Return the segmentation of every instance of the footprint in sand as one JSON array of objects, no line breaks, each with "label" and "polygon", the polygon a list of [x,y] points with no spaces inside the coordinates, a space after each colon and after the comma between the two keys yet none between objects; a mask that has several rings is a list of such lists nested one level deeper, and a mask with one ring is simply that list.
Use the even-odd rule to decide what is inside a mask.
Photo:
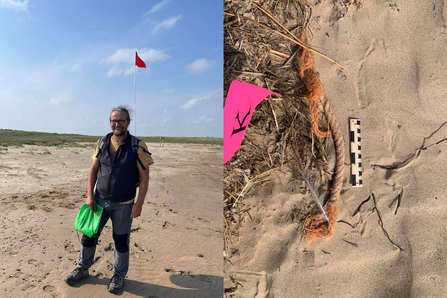
[{"label": "footprint in sand", "polygon": [[55,287],[51,285],[47,285],[43,287],[43,291],[51,294],[53,298],[61,297],[60,293],[57,291],[56,287]]},{"label": "footprint in sand", "polygon": [[103,272],[99,272],[95,274],[94,277],[98,279],[102,279],[106,276],[105,275]]},{"label": "footprint in sand", "polygon": [[114,269],[114,265],[108,261],[107,262],[107,268],[110,272],[111,271]]},{"label": "footprint in sand", "polygon": [[367,73],[366,69],[372,65],[376,59],[374,59],[375,52],[378,52],[379,57],[384,57],[381,55],[385,55],[386,51],[386,47],[383,40],[372,39],[369,46],[364,55],[363,59],[360,61],[358,66],[357,81],[355,81],[355,89],[357,100],[358,107],[362,109],[367,108],[371,103],[372,98],[369,94],[368,86],[367,83],[368,83],[366,73]]},{"label": "footprint in sand", "polygon": [[35,287],[35,285],[33,284],[29,284],[25,285],[22,289],[22,291],[25,291],[31,288]]},{"label": "footprint in sand", "polygon": [[137,232],[137,231],[141,229],[138,225],[136,228],[131,229],[131,233]]},{"label": "footprint in sand", "polygon": [[190,271],[185,271],[173,269],[171,266],[171,268],[165,269],[164,270],[169,273],[174,275],[191,276],[196,276],[196,274],[195,273]]},{"label": "footprint in sand", "polygon": [[401,127],[401,124],[397,121],[392,119],[386,118],[385,119],[385,124],[387,128],[387,134],[388,144],[388,150],[392,152],[393,154],[396,149],[396,145],[397,139],[399,136],[399,131]]},{"label": "footprint in sand", "polygon": [[314,266],[315,262],[315,254],[314,250],[304,250],[303,252],[302,259],[303,260],[301,260],[304,265],[305,268],[311,268]]},{"label": "footprint in sand", "polygon": [[266,298],[269,296],[271,281],[271,279],[266,272],[262,271],[261,272],[243,271],[239,271],[232,274],[232,278],[236,284],[242,285],[239,287],[236,286],[237,292],[237,297],[253,297]]},{"label": "footprint in sand", "polygon": [[40,208],[40,209],[48,213],[50,213],[53,209],[47,206],[43,206],[41,207]]},{"label": "footprint in sand", "polygon": [[38,267],[38,268],[42,266],[43,265],[45,264],[41,261],[38,261],[34,259],[30,259],[29,261],[28,259],[28,264],[33,265],[36,267]]},{"label": "footprint in sand", "polygon": [[104,249],[104,251],[110,251],[114,249],[113,243],[109,243]]},{"label": "footprint in sand", "polygon": [[27,206],[27,210],[35,210],[38,208],[33,204],[28,204]]},{"label": "footprint in sand", "polygon": [[66,240],[65,242],[64,240],[64,248],[67,252],[72,253],[78,252],[77,251],[74,246],[71,242]]},{"label": "footprint in sand", "polygon": [[93,262],[93,264],[94,264],[101,260],[102,258],[99,256],[95,258]]}]

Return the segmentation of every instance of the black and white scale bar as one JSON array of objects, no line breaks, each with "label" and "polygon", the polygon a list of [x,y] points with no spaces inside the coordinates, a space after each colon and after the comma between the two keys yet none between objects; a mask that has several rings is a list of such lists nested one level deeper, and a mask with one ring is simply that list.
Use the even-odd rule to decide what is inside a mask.
[{"label": "black and white scale bar", "polygon": [[350,123],[350,150],[351,156],[350,154],[351,160],[351,178],[352,186],[357,187],[362,187],[362,170],[361,147],[361,138],[360,119],[351,118],[349,119]]}]

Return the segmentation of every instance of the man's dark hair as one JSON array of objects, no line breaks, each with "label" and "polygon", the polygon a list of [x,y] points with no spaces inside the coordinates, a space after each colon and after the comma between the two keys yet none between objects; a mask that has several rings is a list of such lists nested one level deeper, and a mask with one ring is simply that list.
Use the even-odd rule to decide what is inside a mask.
[{"label": "man's dark hair", "polygon": [[121,105],[117,107],[112,109],[112,110],[110,114],[110,116],[113,112],[117,111],[120,112],[124,112],[126,115],[126,120],[130,121],[131,120],[130,115],[130,111],[129,113],[130,108],[128,106],[124,105]]}]

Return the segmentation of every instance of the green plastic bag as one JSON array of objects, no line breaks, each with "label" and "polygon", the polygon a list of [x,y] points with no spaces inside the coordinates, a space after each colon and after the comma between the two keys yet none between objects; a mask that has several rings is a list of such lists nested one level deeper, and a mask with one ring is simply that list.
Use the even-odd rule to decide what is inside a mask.
[{"label": "green plastic bag", "polygon": [[103,210],[103,207],[96,204],[93,207],[94,211],[91,211],[88,206],[84,203],[79,212],[75,220],[75,224],[74,225],[76,230],[91,238],[94,235],[98,232],[98,230]]}]

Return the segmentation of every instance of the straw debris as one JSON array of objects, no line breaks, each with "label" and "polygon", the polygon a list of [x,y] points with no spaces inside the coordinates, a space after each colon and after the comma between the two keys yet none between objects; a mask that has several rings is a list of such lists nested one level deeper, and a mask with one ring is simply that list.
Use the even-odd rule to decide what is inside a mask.
[{"label": "straw debris", "polygon": [[[315,54],[332,61],[339,67],[344,67],[308,46],[303,38],[303,28],[308,27],[311,11],[310,6],[302,1],[267,1],[259,2],[244,0],[224,2],[224,98],[233,80],[243,81],[282,94],[282,100],[274,101],[267,99],[260,103],[255,110],[241,147],[224,167],[224,221],[225,253],[230,256],[231,244],[238,240],[240,224],[249,211],[244,204],[244,198],[253,187],[258,187],[268,180],[271,174],[289,171],[295,174],[293,179],[300,179],[312,193],[324,186],[328,191],[329,195],[317,198],[327,213],[313,213],[303,225],[303,235],[308,230],[320,230],[320,234],[307,239],[311,241],[324,237],[330,237],[335,230],[338,207],[336,200],[328,200],[334,193],[328,182],[334,178],[327,152],[333,153],[333,143],[327,138],[318,137],[315,132],[315,126],[332,133],[334,125],[324,117],[315,117],[316,113],[330,112],[327,102],[318,102],[318,111],[312,110],[314,117],[310,114],[301,57]],[[314,177],[314,185],[310,185],[310,180],[304,177]],[[317,78],[315,71],[312,75]],[[340,165],[340,160],[335,161]]]}]

